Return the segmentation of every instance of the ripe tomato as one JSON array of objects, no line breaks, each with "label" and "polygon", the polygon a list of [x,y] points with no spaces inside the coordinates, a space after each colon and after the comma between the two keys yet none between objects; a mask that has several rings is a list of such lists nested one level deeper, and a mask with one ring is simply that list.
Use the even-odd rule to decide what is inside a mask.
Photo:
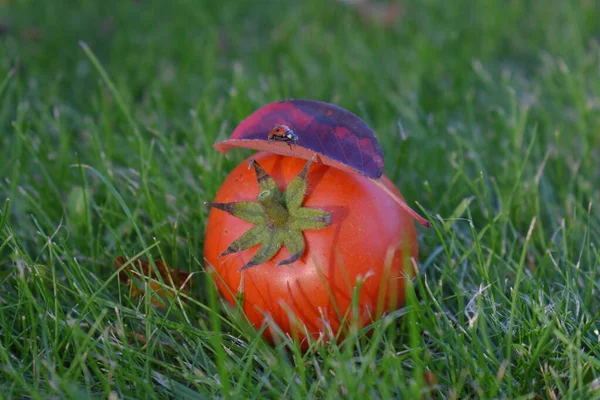
[{"label": "ripe tomato", "polygon": [[[396,309],[404,303],[404,287],[407,274],[412,276],[418,255],[416,232],[413,220],[392,198],[367,178],[314,162],[308,172],[308,187],[303,206],[328,211],[331,215],[331,225],[323,229],[303,231],[306,247],[301,258],[289,265],[276,266],[276,263],[289,257],[287,249],[283,246],[274,257],[267,262],[239,271],[256,253],[258,246],[236,253],[218,257],[236,239],[254,226],[219,209],[211,209],[206,230],[204,254],[207,263],[214,268],[213,278],[225,299],[233,305],[238,290],[243,290],[243,310],[253,325],[258,328],[267,320],[272,320],[284,332],[301,340],[308,334],[315,338],[327,333],[336,335],[351,309],[357,281],[362,279],[358,296],[354,300],[359,317],[354,321],[363,326],[380,317],[383,312]],[[259,193],[256,176],[246,160],[233,170],[218,192],[214,202],[254,201]],[[267,153],[259,153],[252,156],[277,183],[282,191],[305,165],[307,160]],[[382,182],[399,196],[401,195],[388,178],[383,175]],[[273,342],[274,332],[267,327],[265,337]]]}]

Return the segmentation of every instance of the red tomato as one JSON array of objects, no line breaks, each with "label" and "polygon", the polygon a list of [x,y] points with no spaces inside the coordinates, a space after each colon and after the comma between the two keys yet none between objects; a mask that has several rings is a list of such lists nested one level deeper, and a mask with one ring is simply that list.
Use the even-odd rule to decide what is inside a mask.
[{"label": "red tomato", "polygon": [[[239,271],[251,259],[258,247],[217,258],[232,242],[253,226],[221,210],[211,209],[206,230],[204,254],[208,264],[214,266],[214,279],[220,292],[229,303],[234,304],[238,290],[244,290],[243,309],[250,321],[258,329],[267,317],[286,333],[301,340],[306,337],[304,327],[313,338],[338,332],[351,309],[357,281],[362,280],[358,297],[358,325],[363,326],[381,317],[382,312],[397,309],[403,305],[406,274],[412,277],[418,254],[418,247],[413,219],[388,195],[367,178],[318,163],[313,163],[308,174],[308,189],[303,206],[331,212],[332,224],[324,229],[303,231],[307,246],[302,257],[291,265],[275,266],[277,262],[290,256],[285,246],[268,262]],[[259,193],[255,173],[246,160],[233,170],[218,192],[214,202],[254,201]],[[282,190],[302,169],[307,160],[267,153],[258,153],[252,157],[272,176]],[[390,180],[383,175],[384,184],[401,196]],[[267,327],[265,337],[273,342],[274,332]]]}]

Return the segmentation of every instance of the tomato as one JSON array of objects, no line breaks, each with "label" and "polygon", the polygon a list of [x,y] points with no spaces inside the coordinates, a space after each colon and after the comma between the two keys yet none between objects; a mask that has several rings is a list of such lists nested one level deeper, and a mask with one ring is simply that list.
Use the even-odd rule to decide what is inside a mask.
[{"label": "tomato", "polygon": [[[331,224],[325,228],[303,231],[306,247],[301,257],[291,264],[276,266],[279,262],[291,256],[284,246],[268,261],[242,270],[260,246],[219,257],[234,241],[254,226],[220,209],[211,208],[206,230],[204,253],[207,264],[214,268],[212,276],[221,294],[230,304],[234,304],[238,291],[243,291],[243,309],[250,322],[258,329],[265,322],[272,321],[285,333],[302,341],[308,335],[316,338],[340,332],[354,301],[357,307],[354,321],[363,326],[381,317],[382,313],[402,307],[404,300],[405,280],[414,275],[418,251],[415,225],[410,215],[399,206],[397,202],[368,178],[319,163],[313,163],[308,173],[308,187],[302,206],[327,211],[331,216]],[[235,168],[223,183],[216,196],[215,202],[255,201],[259,191],[255,172],[248,167],[249,158]],[[306,164],[306,160],[269,153],[259,153],[252,156],[275,181],[282,191]],[[382,176],[382,182],[397,195],[402,196],[386,176]],[[265,330],[264,336],[271,341],[276,340],[272,325]]]}]

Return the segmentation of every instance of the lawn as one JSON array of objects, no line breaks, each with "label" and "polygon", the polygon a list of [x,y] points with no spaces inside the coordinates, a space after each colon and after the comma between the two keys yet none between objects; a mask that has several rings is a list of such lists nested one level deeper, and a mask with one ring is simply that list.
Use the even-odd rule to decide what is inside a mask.
[{"label": "lawn", "polygon": [[[338,1],[252,2],[182,0],[169,4],[153,0],[103,2],[0,0],[0,398],[406,398],[600,398],[600,4],[589,0],[560,1],[483,0],[400,2],[402,12],[389,26],[364,17],[357,9]],[[433,222],[431,230],[418,227],[421,271],[409,289],[406,306],[370,327],[370,336],[358,331],[340,345],[317,345],[304,354],[288,342],[272,347],[246,326],[241,316],[223,306],[205,278],[203,240],[208,211],[202,202],[212,200],[226,175],[251,152],[238,150],[225,157],[211,147],[216,140],[224,140],[244,117],[266,103],[287,98],[306,98],[332,102],[357,114],[376,132],[385,153],[385,171],[410,203]],[[112,263],[117,256],[160,258],[194,276],[192,292],[163,310],[153,306],[149,296],[133,297]]]}]

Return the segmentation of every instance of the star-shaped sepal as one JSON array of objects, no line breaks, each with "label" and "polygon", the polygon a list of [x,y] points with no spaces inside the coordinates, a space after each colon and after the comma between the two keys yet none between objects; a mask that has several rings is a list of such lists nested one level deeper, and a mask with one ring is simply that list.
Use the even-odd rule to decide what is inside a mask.
[{"label": "star-shaped sepal", "polygon": [[331,215],[324,211],[302,206],[307,189],[307,176],[313,160],[308,161],[300,172],[288,185],[282,194],[276,183],[260,165],[255,160],[251,160],[249,166],[254,168],[259,188],[259,193],[256,201],[242,201],[226,203],[207,202],[205,204],[226,212],[240,219],[255,225],[230,244],[230,245],[219,257],[249,249],[254,246],[260,244],[261,246],[251,260],[243,266],[241,270],[264,263],[269,260],[285,245],[291,257],[278,262],[277,266],[288,264],[298,260],[303,254],[305,250],[304,230],[323,229],[331,224]]}]

